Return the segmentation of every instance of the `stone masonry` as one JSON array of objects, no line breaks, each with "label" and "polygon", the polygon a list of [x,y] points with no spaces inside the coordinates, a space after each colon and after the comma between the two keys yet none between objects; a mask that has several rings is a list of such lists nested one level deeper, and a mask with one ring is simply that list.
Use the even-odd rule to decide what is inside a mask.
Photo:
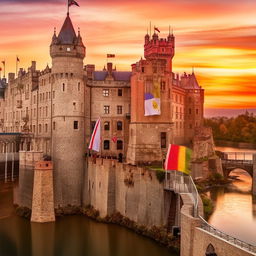
[{"label": "stone masonry", "polygon": [[51,161],[40,161],[35,164],[34,177],[33,196],[32,205],[32,209],[31,222],[39,222],[41,223],[46,222],[50,222],[55,221],[54,205],[53,186],[53,165]]}]

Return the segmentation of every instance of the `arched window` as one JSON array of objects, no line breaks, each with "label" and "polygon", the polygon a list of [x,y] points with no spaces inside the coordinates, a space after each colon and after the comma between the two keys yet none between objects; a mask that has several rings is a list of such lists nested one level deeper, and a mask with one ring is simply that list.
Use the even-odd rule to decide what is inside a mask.
[{"label": "arched window", "polygon": [[109,150],[110,148],[110,144],[109,140],[104,140],[104,150]]},{"label": "arched window", "polygon": [[64,82],[62,86],[64,86],[62,88],[64,93],[65,89],[65,85]]},{"label": "arched window", "polygon": [[206,250],[205,256],[217,256],[217,253],[216,255],[215,250],[212,244],[209,244]]},{"label": "arched window", "polygon": [[117,130],[122,130],[122,121],[117,121]]},{"label": "arched window", "polygon": [[111,122],[108,121],[104,122],[104,130],[110,130],[110,123]]},{"label": "arched window", "polygon": [[123,148],[123,141],[121,140],[117,140],[117,150],[122,150]]}]

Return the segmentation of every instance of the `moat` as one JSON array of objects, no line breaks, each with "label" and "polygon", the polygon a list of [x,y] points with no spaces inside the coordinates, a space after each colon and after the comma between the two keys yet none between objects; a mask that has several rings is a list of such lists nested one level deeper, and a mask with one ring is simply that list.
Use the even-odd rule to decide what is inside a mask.
[{"label": "moat", "polygon": [[79,256],[85,255],[90,256],[131,256],[129,255],[138,256],[144,255],[153,256],[157,255],[168,256],[176,256],[178,255],[148,238],[139,235],[127,229],[117,225],[98,223],[89,219],[84,216],[68,216],[57,218],[57,222],[44,224],[31,223],[26,219],[16,216],[12,204],[12,188],[0,183],[0,256],[31,256],[29,255],[37,256],[52,256],[68,256],[72,255]]}]

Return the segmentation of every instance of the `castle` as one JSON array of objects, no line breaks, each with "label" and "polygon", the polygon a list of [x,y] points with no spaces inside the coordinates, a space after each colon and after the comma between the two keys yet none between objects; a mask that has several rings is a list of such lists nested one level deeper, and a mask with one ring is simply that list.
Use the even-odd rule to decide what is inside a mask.
[{"label": "castle", "polygon": [[[156,32],[152,37],[146,34],[144,45],[144,59],[140,59],[137,63],[133,64],[130,72],[117,71],[110,62],[102,71],[96,71],[94,65],[84,65],[84,59],[86,55],[86,48],[80,35],[80,31],[75,32],[69,14],[68,14],[58,35],[54,32],[50,48],[50,53],[52,60],[52,67],[47,66],[43,71],[37,70],[35,60],[27,71],[20,69],[16,78],[14,73],[8,73],[8,81],[4,78],[0,80],[0,133],[17,133],[27,134],[22,139],[20,146],[20,151],[41,151],[52,158],[54,166],[55,205],[81,205],[81,195],[82,178],[85,167],[85,155],[89,153],[88,148],[91,133],[97,119],[101,117],[101,156],[121,158],[132,165],[163,160],[169,143],[184,144],[190,144],[193,138],[195,127],[200,127],[203,123],[204,90],[200,87],[194,73],[180,76],[173,73],[172,65],[175,49],[175,38],[170,32],[167,38],[160,38]],[[145,115],[145,93],[156,89],[160,90],[156,92],[160,103],[158,115]],[[4,147],[0,146],[0,152],[4,152]]]}]

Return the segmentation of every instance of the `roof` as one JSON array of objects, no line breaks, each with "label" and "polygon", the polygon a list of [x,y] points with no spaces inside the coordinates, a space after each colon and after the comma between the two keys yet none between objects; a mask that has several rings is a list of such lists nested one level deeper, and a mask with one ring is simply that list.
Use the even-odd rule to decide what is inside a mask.
[{"label": "roof", "polygon": [[[131,75],[132,74],[131,72],[123,71],[113,71],[112,74],[115,81],[130,81]],[[106,78],[108,74],[108,72],[106,71],[94,71],[93,74],[94,80],[99,81],[104,81]]]},{"label": "roof", "polygon": [[190,76],[189,74],[188,80],[186,84],[183,86],[187,89],[199,89],[201,88],[198,83],[196,77],[194,73],[193,72]]},{"label": "roof", "polygon": [[64,44],[73,44],[75,39],[76,39],[76,34],[71,20],[68,14],[67,16],[62,27],[58,36],[59,43]]}]

